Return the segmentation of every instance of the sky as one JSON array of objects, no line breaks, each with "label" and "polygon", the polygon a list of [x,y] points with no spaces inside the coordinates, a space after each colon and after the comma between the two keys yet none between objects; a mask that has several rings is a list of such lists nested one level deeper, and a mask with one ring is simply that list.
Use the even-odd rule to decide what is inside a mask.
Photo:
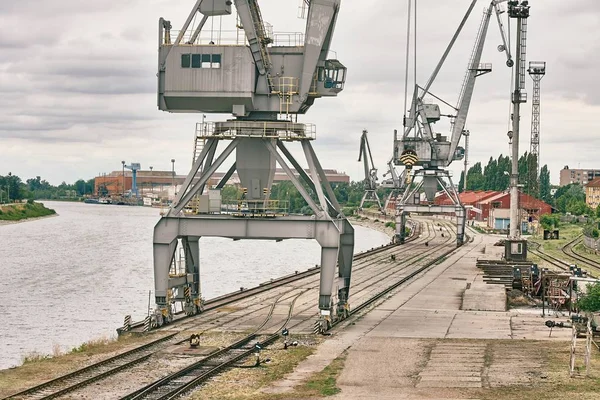
[{"label": "sky", "polygon": [[[25,179],[39,175],[54,185],[121,169],[121,160],[141,163],[143,169],[170,170],[173,157],[177,174],[186,174],[191,166],[195,126],[202,114],[170,114],[156,109],[157,36],[159,16],[171,20],[174,30],[180,29],[195,0],[21,0],[0,2],[0,176],[11,172]],[[357,161],[361,131],[367,128],[376,168],[381,176],[392,153],[393,129],[401,130],[404,105],[404,73],[408,0],[384,1],[342,0],[331,50],[348,69],[345,89],[335,98],[319,99],[299,121],[317,124],[317,138],[313,145],[324,167],[346,172],[354,180],[364,179],[362,164]],[[600,82],[595,61],[600,53],[600,0],[532,0],[527,47],[527,61],[547,61],[547,74],[541,82],[541,163],[549,165],[552,183],[557,184],[561,167],[600,168],[595,128],[600,114]],[[495,49],[501,41],[496,21],[492,18],[482,61],[493,63],[493,72],[478,78],[466,126],[471,131],[470,165],[508,152],[510,70],[505,64],[505,55]],[[422,85],[427,81],[472,0],[417,0],[417,82]],[[484,8],[490,1],[480,0],[432,87],[432,92],[452,104],[456,103]],[[299,0],[260,0],[263,17],[278,32],[304,31],[305,20],[297,18]],[[527,76],[528,103],[522,106],[520,151],[529,150],[532,80]],[[464,165],[455,161],[451,166],[456,182]],[[434,129],[443,134],[449,132],[448,122],[439,122]],[[209,20],[205,29],[218,28],[219,18]],[[218,121],[229,116],[207,114],[207,121]],[[222,17],[223,27],[236,21],[234,16]]]}]

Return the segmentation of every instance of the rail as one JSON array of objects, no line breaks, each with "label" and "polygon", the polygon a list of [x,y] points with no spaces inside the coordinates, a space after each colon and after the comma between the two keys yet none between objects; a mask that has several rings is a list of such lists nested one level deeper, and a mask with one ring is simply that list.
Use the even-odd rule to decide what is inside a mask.
[{"label": "rail", "polygon": [[[217,373],[239,361],[249,356],[256,351],[254,346],[244,348],[252,341],[257,338],[258,334],[271,319],[276,305],[286,293],[282,293],[273,303],[264,321],[254,331],[235,343],[204,358],[188,366],[121,398],[121,400],[138,400],[148,398],[160,400],[172,399],[179,396],[205,381]],[[258,343],[260,347],[270,344],[279,338],[279,331],[287,326],[291,318],[293,308],[298,297],[307,291],[305,290],[296,295],[289,307],[288,315],[281,328],[264,340]],[[193,379],[184,379],[191,376]]]},{"label": "rail", "polygon": [[[274,287],[281,286],[302,278],[317,274],[320,269],[316,267],[301,273],[297,273],[279,279],[275,281],[268,282],[256,288],[248,290],[244,293],[237,293],[220,297],[207,302],[208,309],[215,309],[231,302],[236,301],[254,294],[266,291]],[[11,396],[9,399],[16,399],[18,395],[33,392],[37,389],[41,389],[54,382],[67,379],[98,367],[102,365],[110,364],[111,361],[122,358],[127,355],[139,352],[140,350],[147,349],[163,341],[173,338],[177,334],[172,334],[159,339],[156,341],[92,365],[83,369],[56,379],[35,387]],[[83,380],[65,390],[55,392],[44,398],[53,398],[57,396],[87,385],[94,382],[116,373],[136,363],[147,360],[154,351],[127,363],[122,363],[116,367],[95,375],[90,379]],[[356,255],[355,259],[365,258],[368,255],[373,255],[388,250],[392,250],[400,245],[387,245],[362,253]],[[402,260],[409,264],[423,259],[423,253],[419,253],[412,257]],[[414,240],[419,239],[418,229],[414,229],[412,237],[408,240]],[[380,262],[390,255],[383,255],[378,258],[374,258],[373,262]],[[398,272],[396,267],[390,266],[389,271]],[[183,343],[186,339],[177,342],[177,344]],[[415,261],[413,257],[420,257]],[[426,237],[419,240],[428,240]],[[432,253],[436,248],[431,248]],[[291,309],[288,314],[291,316]],[[276,336],[271,340],[276,340]],[[211,373],[219,372],[215,370]],[[441,259],[437,256],[436,260]],[[265,326],[263,324],[259,329]],[[436,263],[435,259],[432,263]],[[246,356],[250,353],[246,352]]]},{"label": "rail", "polygon": [[[149,350],[158,345],[175,337],[179,333],[174,333],[165,336],[141,346],[85,367],[68,374],[64,375],[17,393],[1,400],[12,400],[33,398],[46,400],[55,398],[102,379],[108,376],[146,360],[155,352],[148,353],[127,362],[126,358],[144,351]],[[101,368],[109,366],[110,368],[102,372]],[[110,367],[111,364],[120,364],[120,365]]]}]

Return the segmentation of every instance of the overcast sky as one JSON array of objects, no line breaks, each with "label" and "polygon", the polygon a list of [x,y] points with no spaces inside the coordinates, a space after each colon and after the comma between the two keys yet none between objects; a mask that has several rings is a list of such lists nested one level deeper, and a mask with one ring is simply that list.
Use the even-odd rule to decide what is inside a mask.
[{"label": "overcast sky", "polygon": [[[121,160],[141,163],[143,168],[170,169],[170,159],[175,157],[177,174],[186,174],[191,164],[194,128],[201,114],[168,114],[156,108],[157,20],[162,16],[172,21],[173,29],[180,29],[195,0],[21,0],[0,2],[0,176],[11,172],[25,179],[38,175],[55,184],[121,169]],[[343,0],[332,47],[340,61],[349,68],[345,90],[336,98],[319,99],[301,120],[317,124],[317,141],[313,143],[324,167],[347,172],[354,180],[362,179],[362,166],[357,161],[361,129],[368,129],[375,162],[381,175],[392,152],[392,130],[402,128],[407,1]],[[600,88],[596,60],[600,51],[600,0],[531,0],[527,52],[528,60],[547,60],[547,75],[542,81],[541,163],[550,165],[552,183],[558,183],[558,171],[564,166],[600,169],[596,128],[600,111]],[[510,70],[506,67],[504,55],[496,50],[501,38],[493,18],[482,61],[493,63],[495,71],[478,79],[467,123],[471,136],[471,165],[508,152],[507,133],[509,113]],[[418,83],[425,84],[471,0],[418,0]],[[432,89],[435,94],[455,104],[484,8],[490,1],[480,0]],[[260,0],[264,19],[272,24],[275,32],[304,31],[305,20],[297,19],[298,0]],[[527,76],[529,102],[523,106],[521,150],[529,149],[532,80]],[[462,162],[451,165],[457,181]],[[450,128],[441,122],[435,130],[444,133]],[[224,117],[207,115],[209,120],[218,120]]]}]

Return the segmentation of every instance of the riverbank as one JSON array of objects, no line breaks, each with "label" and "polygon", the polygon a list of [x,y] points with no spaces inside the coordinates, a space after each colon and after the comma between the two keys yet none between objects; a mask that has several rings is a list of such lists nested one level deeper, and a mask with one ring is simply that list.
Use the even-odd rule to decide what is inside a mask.
[{"label": "riverbank", "polygon": [[390,237],[390,239],[394,237],[395,233],[395,225],[389,224],[390,221],[384,221],[377,218],[361,215],[355,215],[348,217],[348,219],[352,225],[358,225],[384,233]]},{"label": "riverbank", "polygon": [[18,203],[7,205],[0,205],[0,225],[11,224],[35,220],[57,215],[55,210],[46,207],[41,203]]}]

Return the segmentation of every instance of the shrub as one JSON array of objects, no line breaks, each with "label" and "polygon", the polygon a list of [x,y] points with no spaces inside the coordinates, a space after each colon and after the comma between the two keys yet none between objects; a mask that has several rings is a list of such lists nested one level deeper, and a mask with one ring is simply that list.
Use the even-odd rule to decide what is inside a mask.
[{"label": "shrub", "polygon": [[600,311],[600,284],[598,283],[588,285],[587,289],[587,293],[580,298],[577,303],[578,308],[583,311],[588,312],[593,312]]},{"label": "shrub", "polygon": [[354,215],[357,208],[355,207],[343,207],[342,209],[342,213],[347,216]]}]

